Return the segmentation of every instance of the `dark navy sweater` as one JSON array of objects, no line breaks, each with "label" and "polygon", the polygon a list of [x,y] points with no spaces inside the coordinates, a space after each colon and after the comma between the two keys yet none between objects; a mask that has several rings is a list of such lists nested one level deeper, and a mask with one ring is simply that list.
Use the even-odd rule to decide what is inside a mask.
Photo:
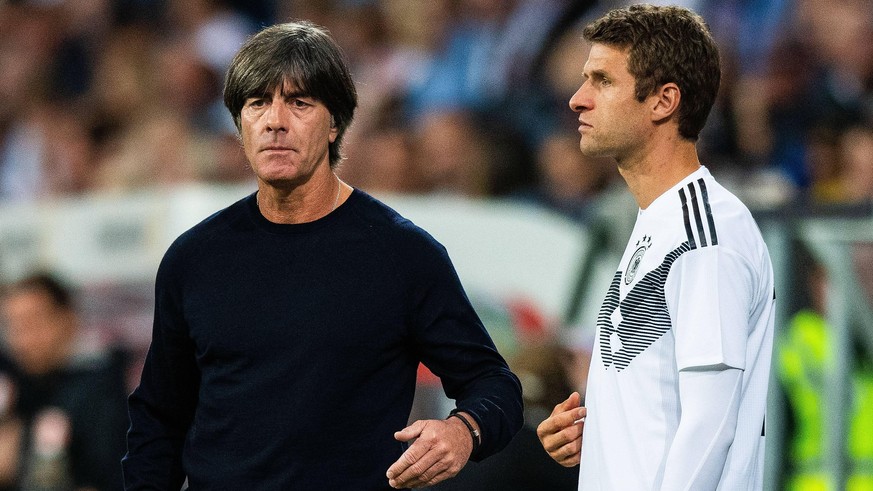
[{"label": "dark navy sweater", "polygon": [[131,423],[123,466],[127,489],[178,490],[187,476],[191,490],[389,490],[385,473],[405,448],[392,434],[406,426],[412,404],[418,363],[422,362],[440,377],[446,394],[480,423],[484,442],[472,459],[479,460],[502,449],[522,425],[521,385],[501,357],[468,300],[445,249],[428,234],[364,192],[356,190],[344,204],[324,218],[303,225],[272,224],[259,213],[253,194],[217,213],[180,236],[167,251],[157,273],[153,337],[139,385],[128,400]]}]

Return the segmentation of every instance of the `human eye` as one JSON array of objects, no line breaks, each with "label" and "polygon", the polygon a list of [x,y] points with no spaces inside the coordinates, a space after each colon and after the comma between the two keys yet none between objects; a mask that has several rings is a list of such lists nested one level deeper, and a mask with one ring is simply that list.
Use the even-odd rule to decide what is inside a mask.
[{"label": "human eye", "polygon": [[255,109],[263,107],[266,103],[266,99],[262,97],[253,97],[248,99],[247,100],[245,106],[251,108]]},{"label": "human eye", "polygon": [[605,74],[599,71],[591,74],[591,79],[592,83],[600,87],[607,87],[613,84],[612,83],[611,79]]},{"label": "human eye", "polygon": [[311,104],[310,102],[303,98],[295,98],[291,101],[291,105],[296,108],[305,108],[310,106]]}]

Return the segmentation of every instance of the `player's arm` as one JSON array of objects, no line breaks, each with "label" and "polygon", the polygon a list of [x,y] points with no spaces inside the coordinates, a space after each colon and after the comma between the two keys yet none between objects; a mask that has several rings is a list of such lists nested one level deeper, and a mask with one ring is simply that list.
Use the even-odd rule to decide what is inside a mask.
[{"label": "player's arm", "polygon": [[662,490],[714,490],[718,485],[736,429],[748,332],[748,314],[756,286],[754,269],[737,253],[721,246],[710,246],[688,252],[678,259],[669,273],[665,287],[667,303],[673,319],[676,351],[676,364],[679,370],[679,392],[680,418],[677,433],[668,451]]},{"label": "player's arm", "polygon": [[679,383],[681,414],[678,430],[667,454],[662,490],[715,490],[718,485],[735,432],[737,423],[742,375],[742,370],[722,365],[682,370],[679,374]]}]

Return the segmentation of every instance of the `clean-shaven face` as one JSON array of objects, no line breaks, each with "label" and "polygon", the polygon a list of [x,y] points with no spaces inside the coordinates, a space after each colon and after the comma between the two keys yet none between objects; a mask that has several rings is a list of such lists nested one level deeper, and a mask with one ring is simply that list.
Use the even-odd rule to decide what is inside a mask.
[{"label": "clean-shaven face", "polygon": [[272,92],[246,99],[240,115],[241,138],[246,156],[258,179],[277,187],[296,186],[306,182],[321,164],[328,165],[328,145],[336,139],[338,130],[331,126],[330,113],[322,102],[300,91],[292,84],[286,81],[282,87],[276,87]]},{"label": "clean-shaven face", "polygon": [[588,59],[583,69],[583,83],[569,101],[570,108],[579,114],[580,149],[585,155],[598,157],[605,156],[616,158],[620,162],[631,154],[646,139],[647,131],[651,131],[650,119],[647,115],[646,103],[638,101],[635,96],[635,80],[627,68],[628,50],[598,43],[594,43],[591,48]]}]

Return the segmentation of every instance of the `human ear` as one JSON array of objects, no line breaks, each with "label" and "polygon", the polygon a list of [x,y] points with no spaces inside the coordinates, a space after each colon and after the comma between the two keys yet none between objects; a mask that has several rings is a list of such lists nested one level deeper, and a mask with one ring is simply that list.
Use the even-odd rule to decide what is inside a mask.
[{"label": "human ear", "polygon": [[668,119],[674,115],[678,110],[681,99],[681,92],[677,84],[671,82],[660,86],[653,94],[651,98],[652,102],[652,118],[654,122],[659,122]]}]

